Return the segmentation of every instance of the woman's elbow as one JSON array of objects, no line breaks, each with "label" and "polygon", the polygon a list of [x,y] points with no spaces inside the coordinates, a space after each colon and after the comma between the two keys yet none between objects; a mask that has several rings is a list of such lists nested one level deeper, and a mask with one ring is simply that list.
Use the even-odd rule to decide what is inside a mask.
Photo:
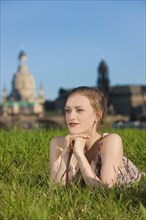
[{"label": "woman's elbow", "polygon": [[116,181],[116,180],[115,176],[114,178],[101,178],[102,183],[109,188],[111,188],[115,185]]}]

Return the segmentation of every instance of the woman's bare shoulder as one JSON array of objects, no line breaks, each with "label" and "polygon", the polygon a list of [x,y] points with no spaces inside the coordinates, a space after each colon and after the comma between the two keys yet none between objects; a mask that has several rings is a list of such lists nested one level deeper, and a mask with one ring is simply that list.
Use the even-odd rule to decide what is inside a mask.
[{"label": "woman's bare shoulder", "polygon": [[107,148],[110,149],[110,148],[114,150],[114,148],[118,149],[116,148],[122,148],[122,139],[120,135],[116,133],[109,133],[111,134],[107,134],[103,136],[103,148]]},{"label": "woman's bare shoulder", "polygon": [[116,133],[104,133],[103,136],[103,140],[107,140],[105,141],[111,140],[115,141],[115,140],[119,141],[117,140],[121,141],[122,140],[120,135]]}]

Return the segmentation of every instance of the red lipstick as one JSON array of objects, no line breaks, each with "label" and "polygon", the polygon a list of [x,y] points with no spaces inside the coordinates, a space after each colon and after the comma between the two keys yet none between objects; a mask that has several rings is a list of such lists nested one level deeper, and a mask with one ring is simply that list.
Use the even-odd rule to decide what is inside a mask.
[{"label": "red lipstick", "polygon": [[77,123],[69,123],[70,128],[71,127],[74,127],[79,124]]}]

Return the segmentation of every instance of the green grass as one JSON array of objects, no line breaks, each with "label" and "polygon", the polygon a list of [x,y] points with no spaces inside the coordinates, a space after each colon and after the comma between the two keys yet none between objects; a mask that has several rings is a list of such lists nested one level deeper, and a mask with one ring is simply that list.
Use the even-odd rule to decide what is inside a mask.
[{"label": "green grass", "polygon": [[[92,219],[103,220],[129,220],[133,219],[138,220],[142,220],[146,219],[146,180],[142,180],[129,188],[114,188],[110,190],[104,189],[93,189],[89,187],[82,188],[78,186],[73,185],[67,189],[65,189],[58,185],[53,187],[50,185],[49,176],[49,142],[53,136],[66,134],[66,130],[38,130],[24,131],[14,129],[10,131],[1,130],[0,133],[0,219],[37,220],[88,220]],[[146,171],[146,134],[144,130],[126,129],[124,130],[110,130],[110,132],[116,132],[120,134],[123,140],[125,155],[129,157],[137,166],[141,170]]]}]

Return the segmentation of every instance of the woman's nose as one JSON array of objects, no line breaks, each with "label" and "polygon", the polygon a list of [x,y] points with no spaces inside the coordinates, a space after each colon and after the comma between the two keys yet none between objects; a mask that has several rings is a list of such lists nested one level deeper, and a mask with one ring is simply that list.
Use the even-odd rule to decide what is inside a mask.
[{"label": "woman's nose", "polygon": [[73,110],[72,110],[69,115],[69,119],[71,120],[75,119],[76,115],[75,111]]}]

